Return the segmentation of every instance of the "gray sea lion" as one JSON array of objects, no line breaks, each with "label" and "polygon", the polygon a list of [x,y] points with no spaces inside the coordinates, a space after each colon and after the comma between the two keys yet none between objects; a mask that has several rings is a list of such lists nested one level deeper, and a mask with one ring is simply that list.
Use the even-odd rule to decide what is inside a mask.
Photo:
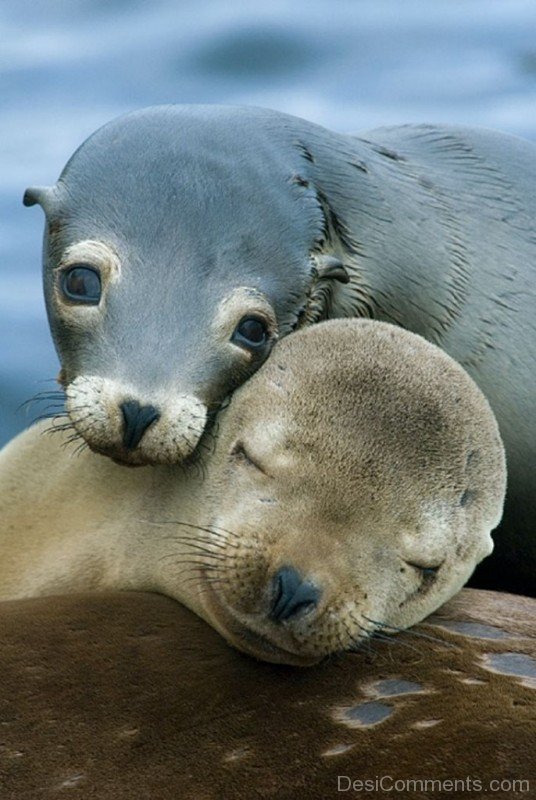
[{"label": "gray sea lion", "polygon": [[438,344],[470,372],[496,413],[508,455],[509,483],[505,529],[488,582],[533,592],[536,566],[536,453],[535,430],[536,362],[534,263],[536,259],[536,147],[529,142],[491,131],[449,126],[418,125],[378,129],[355,136],[337,134],[303,120],[269,110],[211,106],[170,106],[145,109],[114,120],[91,136],[71,158],[55,187],[28,189],[25,204],[41,203],[46,213],[44,284],[48,313],[60,359],[69,415],[76,432],[94,449],[128,465],[187,461],[209,421],[224,399],[260,366],[278,337],[326,317],[363,316],[394,322]]},{"label": "gray sea lion", "polygon": [[458,591],[492,547],[490,532],[500,521],[506,481],[503,446],[489,404],[465,371],[441,350],[412,333],[384,323],[361,320],[338,320],[307,328],[279,342],[263,367],[235,393],[229,406],[221,415],[214,454],[206,460],[205,475],[164,466],[128,470],[88,450],[68,459],[59,436],[41,435],[43,426],[30,429],[12,442],[0,456],[0,599],[113,588],[158,591],[179,600],[205,619],[236,647],[261,659],[299,664],[315,663],[324,656],[354,647],[378,630],[407,627],[421,620]]}]

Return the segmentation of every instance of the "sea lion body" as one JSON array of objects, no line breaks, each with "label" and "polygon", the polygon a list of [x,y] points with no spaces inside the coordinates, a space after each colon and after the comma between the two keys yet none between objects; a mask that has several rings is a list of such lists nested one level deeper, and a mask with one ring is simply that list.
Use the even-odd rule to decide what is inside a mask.
[{"label": "sea lion body", "polygon": [[169,595],[198,613],[238,648],[265,660],[310,664],[329,654],[354,648],[378,630],[407,627],[421,620],[462,587],[476,566],[493,548],[490,533],[500,520],[506,481],[503,447],[490,406],[467,374],[443,352],[420,337],[388,324],[344,319],[307,328],[279,342],[263,367],[234,394],[229,406],[222,414],[212,456],[206,458],[203,473],[164,465],[128,470],[88,450],[69,458],[62,446],[67,434],[34,427],[15,439],[0,455],[0,599],[107,589],[150,590]]},{"label": "sea lion body", "polygon": [[[535,286],[536,236],[536,146],[520,139],[495,132],[452,126],[410,125],[365,132],[356,136],[342,135],[297,118],[264,109],[209,106],[168,106],[145,109],[115,120],[91,136],[72,157],[54,188],[28,190],[25,203],[40,202],[47,214],[44,283],[50,323],[62,364],[61,377],[74,430],[95,450],[127,464],[174,463],[188,460],[221,402],[262,364],[277,338],[327,317],[366,316],[396,323],[439,345],[468,370],[488,399],[498,419],[508,456],[509,486],[504,530],[489,582],[531,592],[536,564],[535,410],[536,386]],[[61,276],[79,264],[92,266],[100,276],[102,293],[96,306],[75,302],[62,295]],[[265,328],[260,344],[235,336],[242,321],[253,318]]]},{"label": "sea lion body", "polygon": [[324,800],[337,797],[390,798],[495,798],[530,797],[535,777],[536,714],[534,705],[536,654],[536,599],[474,590],[463,591],[421,626],[388,642],[373,641],[368,652],[345,655],[309,670],[253,662],[230,648],[202,621],[167,598],[141,593],[110,593],[31,599],[0,604],[0,703],[4,720],[2,735],[2,787],[5,798],[40,800],[71,795],[80,800],[200,800],[250,798],[288,800]]}]

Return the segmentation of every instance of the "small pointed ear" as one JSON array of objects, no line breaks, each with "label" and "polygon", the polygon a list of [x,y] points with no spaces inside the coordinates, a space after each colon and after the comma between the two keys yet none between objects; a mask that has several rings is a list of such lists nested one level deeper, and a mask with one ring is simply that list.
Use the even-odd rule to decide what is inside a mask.
[{"label": "small pointed ear", "polygon": [[51,195],[52,187],[30,187],[24,192],[23,201],[24,206],[29,207],[39,204],[46,210],[47,200]]},{"label": "small pointed ear", "polygon": [[344,284],[349,283],[350,277],[345,266],[339,258],[331,255],[320,255],[315,258],[319,279],[334,279]]}]

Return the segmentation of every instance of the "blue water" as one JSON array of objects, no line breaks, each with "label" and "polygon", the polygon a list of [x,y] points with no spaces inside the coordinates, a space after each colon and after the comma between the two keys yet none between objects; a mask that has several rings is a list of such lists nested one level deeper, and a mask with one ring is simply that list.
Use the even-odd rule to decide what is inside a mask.
[{"label": "blue water", "polygon": [[22,401],[48,386],[59,369],[47,327],[41,290],[40,259],[43,216],[38,208],[22,209],[21,198],[26,185],[53,183],[70,154],[95,128],[122,112],[161,102],[250,103],[287,111],[341,131],[409,121],[447,121],[491,126],[536,140],[536,1],[527,0],[272,0],[266,5],[243,0],[122,0],[0,0],[0,390],[0,445],[29,423],[39,408],[28,415],[16,409]]}]

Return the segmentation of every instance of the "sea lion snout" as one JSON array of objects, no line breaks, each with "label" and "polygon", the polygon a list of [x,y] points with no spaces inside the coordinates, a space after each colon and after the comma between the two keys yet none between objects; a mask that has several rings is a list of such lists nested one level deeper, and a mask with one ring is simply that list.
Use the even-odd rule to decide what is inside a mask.
[{"label": "sea lion snout", "polygon": [[66,387],[66,407],[76,433],[96,452],[110,456],[114,461],[131,466],[140,466],[148,464],[174,464],[178,459],[185,460],[194,451],[205,428],[208,414],[206,405],[194,395],[165,392],[144,393],[119,382],[97,376],[82,375],[71,382]]}]

